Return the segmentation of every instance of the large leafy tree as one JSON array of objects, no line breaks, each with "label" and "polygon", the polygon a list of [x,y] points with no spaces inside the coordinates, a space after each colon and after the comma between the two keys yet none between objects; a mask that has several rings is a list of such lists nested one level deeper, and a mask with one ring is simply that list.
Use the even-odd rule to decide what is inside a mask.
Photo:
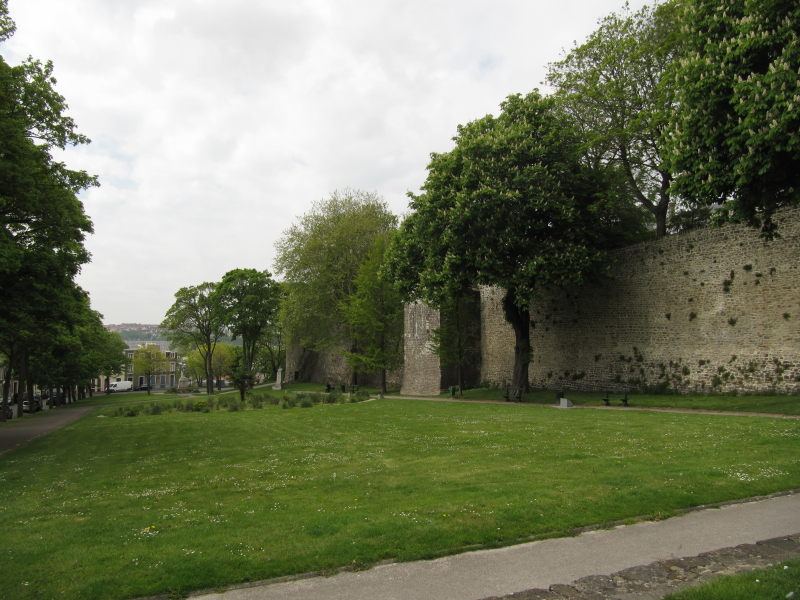
[{"label": "large leafy tree", "polygon": [[[10,369],[15,372],[28,394],[31,390],[35,373],[31,361],[45,351],[42,347],[49,340],[74,334],[76,322],[72,299],[80,294],[72,279],[89,256],[83,245],[85,235],[91,231],[91,224],[77,195],[79,191],[96,183],[96,179],[82,171],[71,170],[52,156],[52,150],[89,142],[86,137],[76,132],[74,121],[64,113],[67,107],[63,97],[55,91],[52,62],[42,63],[31,58],[17,66],[10,66],[0,56],[0,286],[4,297],[0,307],[0,351],[6,355]],[[9,15],[4,0],[0,5],[0,42],[8,39],[15,29]],[[4,403],[8,395],[8,386],[4,385]]]},{"label": "large leafy tree", "polygon": [[343,346],[355,351],[354,339],[344,312],[344,303],[356,290],[356,279],[362,264],[372,248],[376,237],[383,236],[396,228],[396,217],[390,213],[385,202],[377,194],[354,190],[336,191],[326,200],[315,203],[312,209],[283,234],[276,247],[275,271],[283,276],[285,295],[281,310],[281,318],[289,342],[316,351]]},{"label": "large leafy tree", "polygon": [[800,4],[790,0],[693,0],[687,4],[684,19],[686,58],[675,68],[675,84],[678,90],[679,109],[668,142],[677,176],[674,187],[678,192],[702,206],[721,206],[720,216],[760,226],[768,237],[775,231],[772,214],[778,207],[800,203],[800,37]]},{"label": "large leafy tree", "polygon": [[243,397],[247,385],[254,380],[254,364],[259,346],[267,341],[269,329],[277,327],[277,316],[280,297],[280,288],[268,271],[258,271],[254,269],[235,269],[225,274],[217,289],[227,327],[233,338],[241,337],[242,343],[241,357],[237,359],[237,381],[246,387],[239,389]]},{"label": "large leafy tree", "polygon": [[605,196],[604,171],[590,169],[582,160],[582,139],[566,115],[559,111],[556,101],[533,92],[525,96],[508,96],[498,117],[488,116],[459,127],[453,151],[432,155],[422,195],[411,198],[412,214],[403,224],[390,260],[391,270],[407,297],[419,297],[441,307],[444,299],[475,283],[504,287],[503,313],[515,332],[515,361],[512,376],[513,391],[518,397],[528,389],[528,367],[532,353],[530,338],[530,304],[545,290],[579,284],[601,263],[603,248],[626,241],[627,236],[641,234],[641,225],[620,227],[630,213],[630,206]]},{"label": "large leafy tree", "polygon": [[583,131],[587,143],[586,160],[616,170],[621,178],[620,192],[629,195],[655,219],[657,237],[665,236],[668,226],[668,214],[674,203],[670,189],[672,174],[667,161],[662,137],[671,120],[675,102],[675,84],[666,75],[680,55],[679,1],[673,0],[657,6],[646,6],[637,12],[612,13],[601,21],[598,28],[581,44],[573,48],[562,60],[549,65],[548,82],[555,87],[557,96]]},{"label": "large leafy tree", "polygon": [[217,291],[217,284],[207,282],[196,286],[190,286],[179,289],[175,295],[175,301],[166,314],[161,326],[175,345],[188,349],[196,349],[202,358],[206,380],[206,392],[213,395],[213,358],[215,349],[219,340],[225,333],[225,312]]},{"label": "large leafy tree", "polygon": [[375,238],[373,247],[360,268],[355,281],[355,291],[344,303],[343,310],[355,340],[355,350],[346,354],[349,362],[356,371],[364,373],[381,373],[381,392],[387,392],[387,371],[398,367],[402,359],[403,311],[402,297],[394,282],[385,275],[383,268],[389,236],[380,236]]}]

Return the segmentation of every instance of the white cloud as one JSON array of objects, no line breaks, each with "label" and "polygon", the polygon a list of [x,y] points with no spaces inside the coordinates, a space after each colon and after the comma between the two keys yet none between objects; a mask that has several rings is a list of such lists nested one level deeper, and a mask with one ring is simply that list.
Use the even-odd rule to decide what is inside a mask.
[{"label": "white cloud", "polygon": [[292,2],[237,0],[128,0],[119,3],[102,0],[10,0],[10,9],[19,31],[1,50],[12,64],[27,55],[54,60],[59,86],[81,131],[94,140],[90,146],[67,151],[67,163],[99,175],[102,187],[87,191],[82,198],[96,228],[87,245],[94,257],[78,278],[108,322],[160,322],[178,287],[215,279],[235,267],[272,268],[275,240],[316,201],[345,186],[380,192],[398,215],[406,211],[406,192],[419,190],[430,153],[448,150],[457,125],[496,111],[504,96],[541,86],[547,64],[594,29],[597,19],[621,6],[618,0],[567,0],[557,3],[511,0],[369,2],[365,0],[311,0]]}]

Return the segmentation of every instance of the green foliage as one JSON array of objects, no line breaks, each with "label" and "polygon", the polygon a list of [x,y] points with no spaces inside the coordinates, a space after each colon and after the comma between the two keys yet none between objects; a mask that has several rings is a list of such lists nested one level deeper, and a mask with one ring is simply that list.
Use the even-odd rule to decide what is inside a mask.
[{"label": "green foliage", "polygon": [[356,291],[356,280],[362,264],[372,249],[377,237],[383,236],[396,228],[396,217],[390,213],[385,202],[378,195],[354,190],[333,193],[327,200],[315,203],[310,211],[284,233],[276,246],[275,271],[283,276],[286,296],[281,307],[281,318],[289,342],[311,349],[321,350],[338,345],[351,345],[352,338],[343,309],[346,302]]},{"label": "green foliage", "polygon": [[[498,285],[515,291],[515,304],[527,306],[541,288],[579,283],[587,272],[601,263],[597,250],[624,243],[627,232],[614,228],[620,217],[612,201],[602,193],[608,189],[603,174],[581,165],[581,140],[568,119],[557,110],[556,102],[535,92],[525,96],[511,96],[503,103],[500,117],[487,116],[459,127],[454,151],[432,155],[423,194],[412,198],[413,213],[403,225],[393,262],[405,261],[419,271],[415,277],[394,263],[393,272],[409,278],[402,282],[407,296],[420,297],[439,305],[443,299],[474,284]],[[413,246],[412,255],[403,255],[404,243]]]},{"label": "green foliage", "polygon": [[[0,287],[4,294],[0,306],[0,350],[9,368],[6,375],[13,371],[28,393],[36,382],[81,388],[107,365],[101,355],[113,345],[98,332],[99,316],[91,312],[86,294],[73,281],[80,267],[90,258],[82,242],[93,227],[77,195],[82,190],[97,183],[96,178],[82,171],[72,170],[52,156],[53,151],[88,142],[86,137],[76,132],[74,121],[65,114],[67,107],[64,97],[56,92],[52,63],[29,58],[20,65],[11,66],[0,57],[0,214]],[[7,2],[0,2],[0,42],[13,35],[15,27],[8,14]],[[105,363],[96,369],[89,365],[90,354]],[[9,389],[4,387],[4,403]]]},{"label": "green foliage", "polygon": [[374,239],[373,245],[361,266],[355,281],[355,291],[343,302],[342,311],[351,330],[354,341],[354,350],[346,354],[348,361],[356,372],[371,373],[381,372],[381,390],[386,391],[386,371],[398,367],[402,359],[402,343],[404,310],[401,296],[395,284],[384,275],[383,267],[388,241],[387,236],[381,235]]},{"label": "green foliage", "polygon": [[0,0],[0,42],[7,40],[12,36],[16,28],[14,21],[9,17],[8,11],[7,0]]},{"label": "green foliage", "polygon": [[246,389],[252,386],[255,374],[254,365],[259,345],[267,340],[268,330],[277,328],[277,314],[280,297],[280,287],[272,278],[268,271],[258,271],[254,269],[235,269],[225,274],[217,287],[218,300],[224,313],[224,321],[232,337],[242,337],[241,357],[237,358],[234,379],[243,397]]},{"label": "green foliage", "polygon": [[406,298],[422,298],[437,307],[475,284],[497,285],[507,290],[504,310],[517,335],[513,386],[527,388],[527,366],[530,356],[528,307],[542,290],[580,284],[588,274],[602,269],[605,249],[625,242],[634,231],[622,225],[625,206],[608,194],[609,184],[606,172],[588,167],[582,161],[582,139],[556,101],[533,92],[525,96],[508,96],[498,117],[489,115],[459,127],[452,152],[432,155],[422,195],[412,197],[413,212],[403,224],[389,259],[389,268]]},{"label": "green foliage", "polygon": [[714,206],[721,202],[717,217],[745,221],[761,227],[767,238],[776,232],[771,216],[777,208],[800,202],[800,83],[800,5],[782,0],[732,0],[722,3],[715,0],[695,0],[687,3],[684,19],[685,58],[675,68],[678,111],[667,140],[673,171],[678,173],[673,189],[699,206]]},{"label": "green foliage", "polygon": [[225,331],[226,314],[217,290],[217,284],[207,282],[199,285],[180,288],[175,295],[175,302],[168,310],[161,326],[175,345],[187,350],[196,349],[203,362],[203,369],[206,380],[206,391],[209,395],[213,393],[214,374],[212,360],[218,341]]},{"label": "green foliage", "polygon": [[680,55],[678,0],[654,6],[646,6],[632,14],[626,6],[620,14],[613,13],[602,19],[598,28],[581,44],[576,46],[560,61],[550,64],[547,81],[556,88],[556,95],[582,132],[586,142],[585,161],[598,167],[602,165],[621,176],[618,192],[639,204],[655,218],[657,236],[664,236],[667,230],[667,214],[673,203],[669,190],[672,174],[666,164],[662,135],[671,121],[674,106],[675,86],[665,75]]}]

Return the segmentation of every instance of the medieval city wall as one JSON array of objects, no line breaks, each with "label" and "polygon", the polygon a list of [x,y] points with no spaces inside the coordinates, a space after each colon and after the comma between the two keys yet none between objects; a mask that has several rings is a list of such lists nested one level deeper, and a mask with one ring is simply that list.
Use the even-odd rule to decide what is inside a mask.
[{"label": "medieval city wall", "polygon": [[[298,381],[316,383],[323,385],[330,384],[338,388],[342,385],[349,389],[352,377],[352,370],[344,354],[344,348],[335,348],[321,352],[311,351],[298,346],[292,346],[287,349],[285,382],[292,382]],[[400,369],[387,372],[387,388],[396,389],[400,387],[403,374],[402,365]],[[380,387],[381,378],[379,373],[373,374],[359,374],[358,380],[360,385],[366,385],[372,387]]]},{"label": "medieval city wall", "polygon": [[[533,359],[528,376],[534,387],[622,391],[649,389],[715,392],[800,392],[800,210],[785,211],[779,220],[781,238],[767,243],[755,229],[734,225],[685,233],[615,251],[607,277],[601,282],[543,298],[532,310]],[[503,386],[512,374],[514,337],[502,313],[502,290],[484,287],[481,292],[482,381],[491,385]]]},{"label": "medieval city wall", "polygon": [[400,393],[416,395],[435,395],[439,393],[441,388],[441,374],[439,358],[430,346],[431,333],[439,327],[440,321],[440,316],[438,311],[421,302],[414,302],[405,306],[404,325],[404,371]]}]

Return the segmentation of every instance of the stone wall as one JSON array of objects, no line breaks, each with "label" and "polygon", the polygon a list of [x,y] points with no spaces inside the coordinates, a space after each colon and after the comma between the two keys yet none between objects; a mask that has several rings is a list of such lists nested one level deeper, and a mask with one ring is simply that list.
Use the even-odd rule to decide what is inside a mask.
[{"label": "stone wall", "polygon": [[430,347],[431,333],[438,328],[440,323],[439,312],[420,302],[405,305],[404,328],[404,373],[402,382],[401,393],[416,395],[438,395],[441,388],[441,374],[439,358]]},{"label": "stone wall", "polygon": [[[761,392],[800,393],[800,210],[785,211],[780,219],[781,239],[767,242],[759,238],[757,230],[737,225],[691,232],[615,251],[605,280],[541,300],[532,311],[534,357],[530,369],[530,382],[535,387],[572,389],[615,390],[668,389],[678,391]],[[502,315],[502,289],[482,288],[482,380],[493,385],[503,385],[510,377],[513,364],[513,332]]]},{"label": "stone wall", "polygon": [[[342,384],[349,386],[351,382],[352,370],[343,354],[344,350],[340,348],[322,352],[311,351],[297,346],[293,346],[287,349],[285,382],[291,382],[298,381],[316,383],[323,385],[330,383],[338,387]],[[398,389],[401,383],[403,368],[387,372],[387,388],[392,389]],[[360,385],[367,385],[371,387],[380,387],[381,378],[379,374],[359,374],[358,380]]]},{"label": "stone wall", "polygon": [[[800,209],[792,209],[779,217],[781,238],[767,243],[754,229],[736,225],[696,231],[614,251],[607,275],[596,283],[542,298],[532,309],[533,360],[528,374],[533,387],[619,391],[659,390],[739,393],[758,392],[800,393]],[[404,371],[391,373],[395,388],[402,377],[401,391],[406,394],[437,395],[445,385],[439,359],[430,346],[431,334],[440,324],[439,313],[420,302],[405,307]],[[502,290],[485,286],[480,290],[480,381],[501,387],[509,381],[513,366],[514,335],[502,313]],[[287,352],[287,379],[299,373],[300,379],[319,383],[349,381],[349,368],[340,353],[314,354],[295,348]]]}]

